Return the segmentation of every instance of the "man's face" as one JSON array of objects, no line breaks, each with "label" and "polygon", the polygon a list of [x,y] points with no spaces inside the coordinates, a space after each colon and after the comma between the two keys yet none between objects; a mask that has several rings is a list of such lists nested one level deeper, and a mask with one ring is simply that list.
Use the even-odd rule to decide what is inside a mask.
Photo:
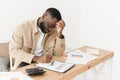
[{"label": "man's face", "polygon": [[49,33],[52,29],[56,28],[56,23],[59,21],[55,18],[50,17],[52,16],[47,16],[47,17],[44,21],[40,23],[40,27],[43,33]]}]

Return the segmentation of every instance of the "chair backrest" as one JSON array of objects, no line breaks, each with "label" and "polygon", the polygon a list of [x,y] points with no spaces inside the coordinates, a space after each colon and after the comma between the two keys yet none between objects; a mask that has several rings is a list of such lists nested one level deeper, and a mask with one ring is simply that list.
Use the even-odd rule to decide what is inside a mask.
[{"label": "chair backrest", "polygon": [[14,62],[12,61],[14,61],[9,54],[9,42],[7,43],[8,42],[4,43],[0,43],[0,57],[7,58],[11,59],[10,60],[10,69],[12,72],[13,64]]},{"label": "chair backrest", "polygon": [[0,57],[4,57],[9,58],[9,43],[0,43]]}]

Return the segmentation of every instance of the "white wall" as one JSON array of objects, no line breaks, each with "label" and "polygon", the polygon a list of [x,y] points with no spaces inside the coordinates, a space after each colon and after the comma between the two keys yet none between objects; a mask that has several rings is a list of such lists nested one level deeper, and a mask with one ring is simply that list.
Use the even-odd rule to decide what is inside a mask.
[{"label": "white wall", "polygon": [[33,19],[38,17],[42,15],[45,10],[50,7],[54,7],[58,8],[61,12],[64,20],[65,20],[66,24],[66,28],[64,30],[64,35],[66,36],[66,40],[67,48],[69,49],[71,48],[72,49],[80,47],[84,45],[88,45],[96,47],[105,49],[110,50],[115,52],[115,55],[114,60],[115,64],[113,72],[113,80],[116,80],[115,77],[119,78],[119,75],[115,75],[119,73],[116,73],[116,72],[119,67],[116,67],[117,63],[116,62],[120,61],[119,59],[120,55],[119,56],[120,48],[120,36],[119,38],[120,30],[119,28],[120,24],[119,25],[120,20],[119,1],[117,0],[111,1],[113,0],[18,0],[0,0],[0,42],[8,42],[11,38],[12,33],[16,25],[20,24],[20,23],[29,19]]}]

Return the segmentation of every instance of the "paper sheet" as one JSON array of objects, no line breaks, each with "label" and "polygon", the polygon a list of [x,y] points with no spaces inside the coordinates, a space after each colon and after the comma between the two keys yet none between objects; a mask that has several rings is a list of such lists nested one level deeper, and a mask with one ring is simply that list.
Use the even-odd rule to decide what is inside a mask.
[{"label": "paper sheet", "polygon": [[95,49],[87,48],[86,53],[92,54],[95,55],[99,55],[99,49]]},{"label": "paper sheet", "polygon": [[37,67],[41,67],[47,69],[59,72],[64,72],[68,70],[69,69],[74,66],[74,64],[61,62],[59,61],[54,61],[54,62],[51,66],[51,63],[42,63],[36,64]]},{"label": "paper sheet", "polygon": [[86,53],[82,51],[78,50],[74,50],[76,51],[70,52],[67,54],[65,55],[67,55],[66,60],[67,63],[82,64],[86,64],[92,60],[96,59],[97,57]]}]

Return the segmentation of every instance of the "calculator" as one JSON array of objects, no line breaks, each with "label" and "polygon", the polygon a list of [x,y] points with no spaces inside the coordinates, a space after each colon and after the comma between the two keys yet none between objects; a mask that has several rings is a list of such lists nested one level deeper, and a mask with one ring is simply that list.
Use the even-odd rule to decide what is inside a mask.
[{"label": "calculator", "polygon": [[28,68],[30,69],[26,69],[26,73],[27,71],[28,75],[32,75],[41,74],[41,75],[45,73],[47,71],[42,70],[44,69],[38,68]]}]

